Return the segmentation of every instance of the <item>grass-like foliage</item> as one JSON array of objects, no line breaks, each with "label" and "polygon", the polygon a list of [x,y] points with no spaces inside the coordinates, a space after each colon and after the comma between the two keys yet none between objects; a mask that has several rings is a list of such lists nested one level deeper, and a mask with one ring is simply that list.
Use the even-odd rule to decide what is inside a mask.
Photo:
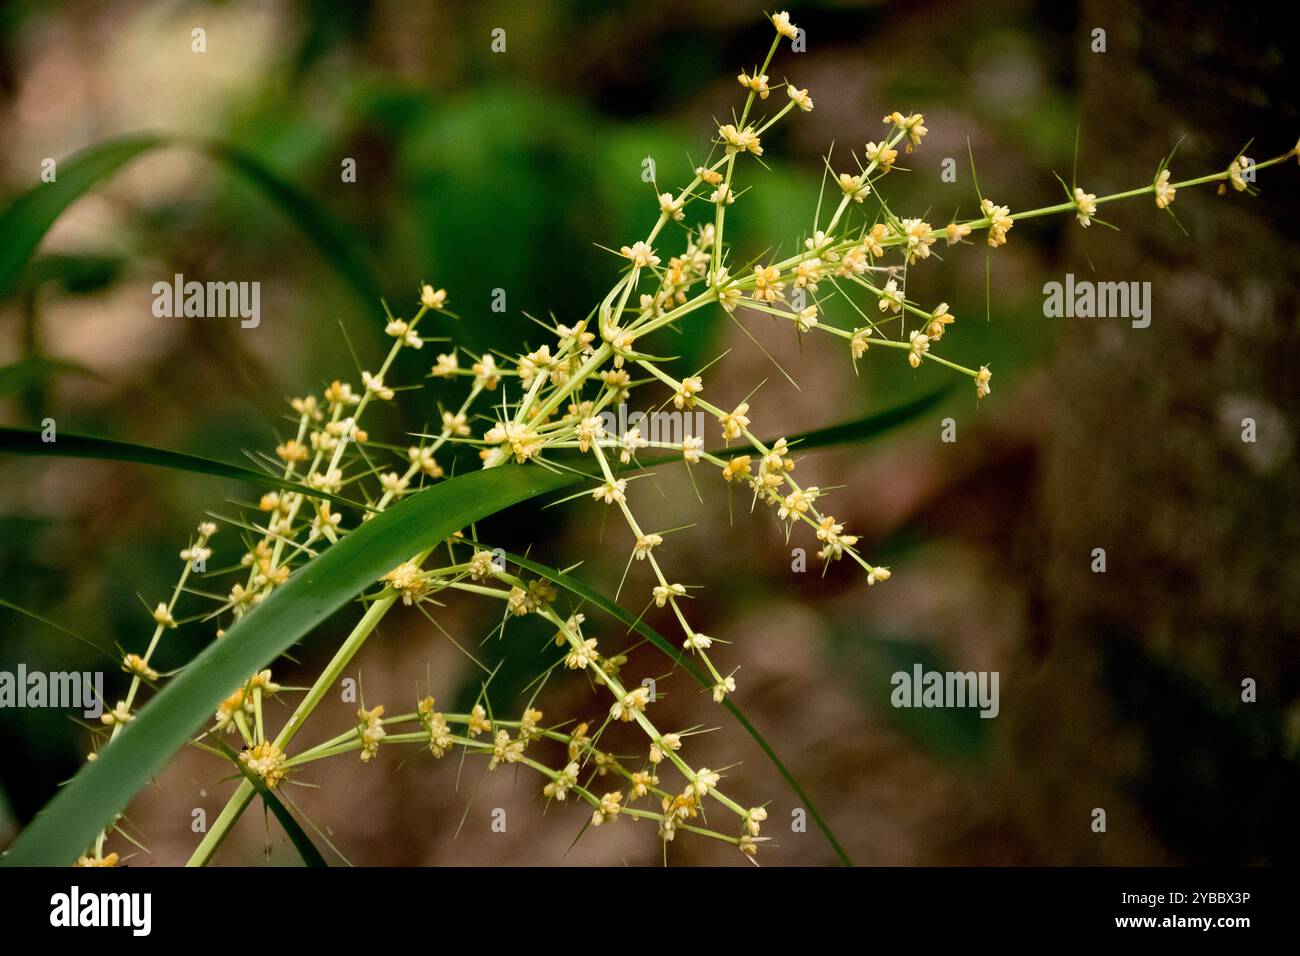
[{"label": "grass-like foliage", "polygon": [[[244,778],[194,852],[193,864],[209,862],[252,797],[281,794],[321,761],[370,761],[382,747],[413,748],[430,760],[468,753],[496,767],[527,767],[547,801],[583,804],[591,827],[646,820],[668,846],[680,837],[721,841],[755,860],[764,842],[765,796],[732,792],[724,772],[691,759],[691,737],[704,728],[666,726],[656,714],[654,692],[629,665],[629,646],[645,640],[667,655],[683,681],[697,680],[751,732],[798,790],[798,786],[734,704],[743,649],[726,648],[692,623],[692,585],[673,564],[672,530],[649,526],[636,514],[637,480],[648,463],[681,462],[701,493],[738,493],[750,512],[813,544],[822,563],[855,565],[867,587],[888,581],[891,573],[829,509],[830,495],[797,479],[799,456],[819,444],[865,439],[907,416],[892,412],[804,436],[760,438],[761,393],[727,408],[709,401],[708,368],[679,368],[668,333],[715,309],[737,324],[774,320],[790,324],[792,346],[804,335],[840,339],[845,362],[894,361],[966,382],[973,402],[989,399],[993,371],[945,358],[945,345],[965,327],[946,303],[920,303],[907,295],[908,273],[983,243],[993,251],[1009,242],[1022,219],[1065,213],[1088,229],[1109,203],[1140,198],[1171,214],[1178,191],[1206,183],[1250,193],[1256,172],[1295,156],[1297,151],[1257,163],[1238,153],[1223,170],[1178,182],[1162,160],[1149,184],[1101,197],[1072,182],[1059,205],[1015,212],[976,190],[974,217],[934,223],[894,210],[883,194],[902,154],[922,147],[927,131],[923,115],[888,112],[874,141],[827,164],[821,199],[798,235],[771,237],[790,253],[741,262],[726,241],[728,220],[743,208],[742,169],[758,165],[769,130],[815,108],[809,90],[770,78],[775,54],[799,33],[784,13],[771,17],[775,37],[760,65],[739,74],[744,103],[718,130],[705,159],[677,189],[654,187],[660,213],[648,234],[617,245],[617,279],[586,317],[541,322],[545,344],[484,355],[424,339],[434,315],[453,316],[448,292],[431,283],[383,320],[392,347],[371,368],[292,401],[292,425],[278,446],[260,456],[268,476],[257,507],[201,523],[179,550],[179,574],[138,645],[122,655],[125,689],[107,705],[86,766],[14,844],[10,862],[113,866],[129,853],[119,815],[133,794],[187,741],[211,751],[217,771],[237,759]],[[433,694],[362,704],[352,725],[305,733],[314,710],[386,614],[399,604],[418,608],[439,628],[439,609],[452,600],[487,602],[498,609],[505,641],[518,618],[540,618],[564,653],[552,671],[581,674],[598,702],[584,714],[544,714],[528,699],[516,713],[494,713],[482,700],[462,713],[443,708]],[[625,530],[604,539],[602,561],[626,564],[620,605],[555,567],[504,553],[479,537],[475,523],[511,505],[563,488],[602,505]],[[367,412],[422,383],[394,380],[398,353],[427,347],[431,379],[456,386],[458,396],[431,430],[417,425],[386,439],[368,433]],[[309,688],[282,687],[269,666],[316,625],[359,597],[365,613]],[[212,644],[174,677],[154,669],[155,650],[180,626],[208,629]],[[256,480],[257,473],[91,442],[59,453],[104,454]],[[643,422],[698,413],[716,432],[663,434]],[[140,139],[99,155],[92,179],[156,141]],[[279,799],[271,805],[309,859],[316,851]],[[267,701],[276,696],[297,701],[289,720],[274,727]],[[452,478],[447,463],[458,446],[482,468]],[[640,620],[652,605],[671,617],[674,633],[663,635]],[[828,318],[824,305],[837,298],[856,319],[845,327]],[[652,417],[624,429],[616,410],[632,403]],[[356,264],[339,240],[322,247],[345,270]],[[0,258],[0,284],[14,281],[22,262]],[[338,235],[329,222],[304,223],[316,237]],[[292,214],[311,219],[296,197],[280,195]],[[591,556],[566,555],[554,564],[571,567]],[[40,236],[23,234],[27,256]],[[629,757],[628,732],[641,737]]]}]

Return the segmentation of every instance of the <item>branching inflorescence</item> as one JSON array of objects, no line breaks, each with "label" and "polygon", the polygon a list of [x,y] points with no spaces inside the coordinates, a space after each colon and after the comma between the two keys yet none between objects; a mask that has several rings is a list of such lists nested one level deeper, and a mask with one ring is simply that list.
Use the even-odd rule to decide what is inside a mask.
[{"label": "branching inflorescence", "polygon": [[[729,410],[708,402],[701,370],[668,371],[672,362],[639,350],[640,342],[705,308],[720,308],[733,318],[762,313],[793,324],[800,334],[828,334],[842,339],[854,364],[874,349],[899,350],[913,368],[934,362],[972,380],[978,400],[991,394],[991,369],[965,367],[936,353],[955,318],[946,303],[927,308],[905,296],[907,271],[941,248],[968,245],[981,235],[993,249],[1004,245],[1018,220],[1069,212],[1088,228],[1103,204],[1146,195],[1168,210],[1180,189],[1212,182],[1249,192],[1253,172],[1295,156],[1297,150],[1259,164],[1239,154],[1223,171],[1176,183],[1165,160],[1149,185],[1101,198],[1073,185],[1061,204],[1016,213],[979,194],[980,217],[939,225],[895,215],[878,191],[903,151],[920,147],[927,132],[922,114],[889,113],[881,139],[868,143],[849,169],[829,174],[839,199],[824,222],[820,205],[796,255],[739,267],[724,240],[738,163],[762,155],[765,133],[789,114],[815,108],[809,92],[787,81],[772,86],[767,71],[782,41],[798,36],[786,13],[770,18],[777,33],[761,67],[737,76],[747,93],[740,115],[720,127],[709,157],[680,191],[658,193],[659,217],[646,236],[621,248],[622,274],[592,313],[575,324],[546,326],[556,342],[521,355],[476,355],[460,347],[436,356],[430,377],[468,384],[462,403],[442,413],[441,427],[404,448],[372,441],[360,423],[371,404],[395,399],[389,373],[402,349],[422,349],[421,322],[447,306],[447,292],[424,284],[418,309],[409,320],[388,316],[389,353],[375,372],[362,372],[359,388],[336,380],[322,394],[292,400],[297,432],[274,450],[279,476],[331,496],[345,492],[369,505],[361,520],[444,476],[438,457],[448,445],[473,446],[487,469],[511,462],[562,469],[589,460],[593,486],[581,493],[618,510],[629,531],[629,561],[645,562],[656,581],[646,602],[672,611],[684,646],[708,674],[717,703],[736,690],[735,673],[713,659],[713,639],[695,628],[687,611],[688,587],[672,578],[661,557],[667,532],[646,528],[633,513],[626,473],[640,468],[639,454],[650,448],[708,469],[772,510],[787,529],[806,525],[827,564],[847,557],[861,568],[869,586],[889,579],[889,569],[872,563],[835,515],[823,510],[824,493],[795,479],[797,447],[783,439],[765,444],[752,431],[748,400]],[[264,701],[289,692],[262,670],[223,701],[204,737],[239,739],[244,766],[273,789],[315,761],[355,754],[368,763],[381,746],[415,744],[439,758],[457,749],[484,755],[488,767],[523,764],[543,776],[546,799],[585,801],[597,826],[622,816],[654,820],[665,843],[682,830],[733,844],[752,859],[758,853],[766,810],[734,800],[720,788],[720,772],[688,763],[683,746],[694,729],[669,731],[652,721],[652,692],[623,680],[626,656],[587,634],[583,613],[561,611],[550,582],[513,574],[487,545],[458,533],[440,548],[416,555],[382,577],[361,621],[277,735],[265,726]],[[321,743],[290,753],[292,739],[362,642],[397,601],[430,612],[452,591],[501,602],[505,619],[535,614],[554,628],[566,668],[587,674],[609,703],[596,720],[548,724],[530,702],[518,719],[500,719],[477,703],[469,713],[441,713],[432,696],[416,701],[410,712],[389,716],[384,706],[360,707],[356,725]],[[208,579],[236,576],[217,607],[194,618],[229,622],[250,612],[302,564],[349,532],[342,514],[322,496],[277,490],[264,495],[252,517],[229,520],[246,539],[238,568],[206,573]],[[217,525],[209,520],[179,555],[185,564],[169,600],[158,605],[147,649],[122,660],[131,682],[124,698],[103,714],[103,746],[132,718],[141,687],[163,679],[150,663],[198,566],[206,566]],[[716,419],[722,441],[736,454],[711,454],[698,434],[668,442],[634,427],[613,431],[610,413],[635,393]],[[643,757],[620,759],[598,745],[607,726],[634,722],[646,736]],[[206,863],[249,798],[247,787],[223,812],[194,855]],[[835,296],[847,302],[860,321],[845,329],[825,319],[822,305]],[[79,863],[113,866],[104,833]],[[665,229],[680,229],[681,251],[664,261]],[[711,826],[705,813],[710,801],[737,822]],[[771,97],[782,105],[760,119]]]}]

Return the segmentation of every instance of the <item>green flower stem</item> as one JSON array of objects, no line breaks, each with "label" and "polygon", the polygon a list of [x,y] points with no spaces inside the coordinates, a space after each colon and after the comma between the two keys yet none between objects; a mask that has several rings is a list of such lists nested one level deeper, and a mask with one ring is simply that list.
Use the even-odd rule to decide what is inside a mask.
[{"label": "green flower stem", "polygon": [[[275,740],[276,747],[283,750],[301,728],[307,718],[321,701],[351,660],[396,601],[396,594],[374,601],[299,704]],[[202,866],[207,864],[255,793],[253,785],[244,779],[240,784],[188,861],[186,866]],[[433,549],[428,549],[416,558],[417,563],[426,559]]]}]

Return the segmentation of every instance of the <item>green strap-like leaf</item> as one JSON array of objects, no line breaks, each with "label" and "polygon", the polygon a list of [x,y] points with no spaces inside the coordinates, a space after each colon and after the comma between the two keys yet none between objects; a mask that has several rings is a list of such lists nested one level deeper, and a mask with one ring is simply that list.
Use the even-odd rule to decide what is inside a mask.
[{"label": "green strap-like leaf", "polygon": [[151,700],[94,762],[87,763],[21,833],[0,861],[4,865],[69,865],[215,710],[221,700],[259,669],[266,666],[396,565],[462,529],[509,506],[576,482],[577,476],[532,467],[506,466],[459,476],[408,497],[359,526],[291,576],[289,580],[197,656]]},{"label": "green strap-like leaf", "polygon": [[[362,525],[311,562],[201,654],[151,702],[94,763],[88,764],[21,834],[0,864],[63,865],[75,858],[241,680],[267,664],[384,573],[424,547],[514,503],[578,482],[580,475],[511,466],[461,476],[411,496]],[[47,446],[36,432],[3,428],[0,432],[0,450],[132,461],[232,477],[278,486],[273,478],[218,462],[104,439],[64,436]],[[801,448],[871,437],[935,404],[941,392],[893,410],[801,436]],[[769,745],[729,700],[725,705],[752,736],[807,806],[809,813],[844,863],[851,862],[829,827]],[[571,577],[551,578],[632,626],[635,619]],[[648,626],[636,621],[637,630],[663,651],[677,657],[676,650]],[[560,573],[515,556],[516,563],[549,577]],[[700,682],[704,678],[684,660],[682,665]]]},{"label": "green strap-like leaf", "polygon": [[382,296],[379,280],[360,252],[350,233],[342,228],[320,205],[274,174],[253,156],[227,143],[209,140],[200,146],[211,156],[227,164],[271,198],[317,246],[325,257],[345,276],[366,306],[373,306]]},{"label": "green strap-like leaf", "polygon": [[140,155],[163,144],[163,139],[150,135],[138,135],[112,140],[86,149],[62,161],[58,166],[58,176],[55,182],[37,184],[16,199],[0,216],[0,234],[5,240],[0,245],[0,299],[10,292],[51,226],[65,209],[103,179],[115,173]]},{"label": "green strap-like leaf", "polygon": [[362,504],[271,475],[216,460],[190,454],[174,452],[149,446],[96,437],[56,432],[54,441],[44,442],[41,431],[32,429],[0,428],[0,454],[14,454],[30,456],[50,456],[123,461],[240,480],[261,486],[302,493],[313,497],[326,499],[343,506],[366,509]]},{"label": "green strap-like leaf", "polygon": [[157,148],[185,145],[200,150],[245,177],[275,202],[344,276],[366,304],[372,304],[380,299],[380,284],[347,232],[312,200],[280,178],[248,154],[226,143],[145,134],[125,136],[89,147],[57,163],[57,181],[38,183],[20,196],[0,216],[0,300],[9,295],[52,225],[72,203],[139,157]]},{"label": "green strap-like leaf", "polygon": [[953,391],[952,386],[946,386],[886,410],[849,421],[789,436],[788,441],[795,451],[870,440],[911,421],[935,407]]},{"label": "green strap-like leaf", "polygon": [[[634,616],[587,585],[568,574],[518,555],[507,553],[505,559],[548,579],[589,603],[599,608],[621,623],[635,630],[689,674],[701,687],[711,688],[714,682],[694,665],[672,644],[642,620]],[[854,865],[829,826],[794,776],[779,758],[774,749],[734,703],[729,699],[724,699],[723,705],[762,749],[770,761],[800,799],[842,863],[847,866]]]},{"label": "green strap-like leaf", "polygon": [[57,374],[66,373],[94,376],[95,372],[77,363],[40,356],[32,356],[0,368],[0,399],[43,382]]},{"label": "green strap-like leaf", "polygon": [[327,863],[311,840],[288,810],[261,778],[250,770],[224,742],[217,740],[216,744],[235,765],[273,813],[289,837],[303,861],[309,867],[327,867]]},{"label": "green strap-like leaf", "polygon": [[57,623],[10,601],[0,597],[0,606],[24,615],[65,635],[73,638],[98,654],[105,657],[115,665],[120,664],[120,658],[109,650]]}]

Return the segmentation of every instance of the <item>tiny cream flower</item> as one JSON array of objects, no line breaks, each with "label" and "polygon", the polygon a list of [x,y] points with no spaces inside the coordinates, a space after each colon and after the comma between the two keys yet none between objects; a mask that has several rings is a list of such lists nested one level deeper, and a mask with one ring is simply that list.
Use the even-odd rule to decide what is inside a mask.
[{"label": "tiny cream flower", "polygon": [[643,713],[650,702],[649,693],[649,688],[642,686],[628,692],[611,706],[610,714],[613,719],[626,722],[632,720],[635,713]]},{"label": "tiny cream flower", "polygon": [[883,167],[890,167],[896,160],[898,155],[897,150],[891,148],[885,143],[868,142],[865,147],[865,156],[870,162],[874,162]]},{"label": "tiny cream flower", "polygon": [[467,436],[471,434],[466,414],[457,412],[444,411],[442,415],[443,431],[450,435],[461,437]]},{"label": "tiny cream flower", "polygon": [[386,324],[385,330],[386,334],[399,340],[406,346],[417,349],[423,348],[423,341],[405,320],[396,319]]},{"label": "tiny cream flower", "polygon": [[707,650],[713,643],[712,638],[706,635],[692,632],[688,637],[682,646],[688,650]]},{"label": "tiny cream flower", "polygon": [[733,457],[723,469],[722,475],[726,481],[740,480],[748,477],[751,472],[751,457],[747,455]]},{"label": "tiny cream flower", "polygon": [[598,416],[591,416],[581,420],[576,430],[580,451],[588,452],[592,443],[596,442],[605,435],[604,423],[602,418]]},{"label": "tiny cream flower", "polygon": [[486,354],[472,366],[472,371],[475,377],[475,384],[489,390],[494,390],[500,382],[501,374],[494,357],[490,354]]},{"label": "tiny cream flower", "polygon": [[652,743],[649,752],[649,761],[656,765],[662,762],[667,752],[675,752],[681,749],[681,740],[679,735],[674,733],[661,735],[659,740]]},{"label": "tiny cream flower", "polygon": [[432,449],[427,447],[421,448],[412,446],[407,449],[408,461],[418,469],[424,475],[435,478],[443,476],[444,471],[435,459]]},{"label": "tiny cream flower", "polygon": [[638,268],[657,266],[660,262],[660,258],[654,254],[653,250],[644,240],[639,240],[631,246],[623,246],[620,251],[622,255],[630,260]]},{"label": "tiny cream flower", "polygon": [[944,333],[946,325],[954,323],[956,318],[949,312],[947,303],[942,303],[934,309],[924,332],[932,342],[940,339]]},{"label": "tiny cream flower", "polygon": [[719,186],[711,192],[708,198],[708,203],[716,205],[732,205],[735,201],[735,195],[730,186],[724,184]]},{"label": "tiny cream flower", "polygon": [[246,765],[251,772],[262,778],[268,789],[275,789],[287,774],[284,752],[268,739],[259,743],[250,750],[242,751],[239,755],[240,761]]},{"label": "tiny cream flower", "polygon": [[868,585],[873,586],[878,581],[882,582],[888,580],[892,574],[887,567],[873,567],[868,574]]},{"label": "tiny cream flower", "polygon": [[467,725],[467,732],[468,736],[474,737],[491,729],[491,724],[482,705],[476,704],[471,711]]},{"label": "tiny cream flower", "polygon": [[332,409],[339,406],[355,405],[360,402],[360,396],[354,393],[350,384],[335,380],[325,391],[324,396],[327,403]]},{"label": "tiny cream flower", "polygon": [[816,230],[814,234],[805,240],[805,247],[808,251],[812,252],[821,250],[834,242],[833,237],[828,235],[822,230]]},{"label": "tiny cream flower", "polygon": [[921,364],[922,356],[929,352],[929,337],[919,331],[912,331],[909,336],[909,342],[908,361],[912,368],[917,368]]},{"label": "tiny cream flower", "polygon": [[318,422],[323,419],[323,414],[319,407],[315,396],[309,395],[304,397],[291,399],[290,403],[294,410],[311,421]]},{"label": "tiny cream flower", "polygon": [[717,417],[722,427],[724,440],[729,441],[739,438],[751,423],[747,413],[750,407],[749,402],[742,402],[732,412],[723,414]]},{"label": "tiny cream flower", "polygon": [[368,762],[376,756],[381,741],[387,735],[381,720],[385,708],[381,705],[369,710],[358,708],[357,715],[359,720],[358,731],[362,746],[360,757],[362,763]]},{"label": "tiny cream flower", "polygon": [[860,275],[867,271],[870,264],[870,256],[875,240],[868,239],[861,245],[853,247],[844,253],[841,263],[837,271],[839,275]]},{"label": "tiny cream flower", "polygon": [[702,166],[696,168],[695,173],[705,183],[712,186],[717,186],[721,184],[724,179],[723,175],[719,171]]},{"label": "tiny cream flower", "polygon": [[622,808],[621,803],[623,796],[621,792],[614,792],[603,795],[599,806],[594,812],[592,818],[592,826],[598,826],[607,821],[615,819],[618,815]]},{"label": "tiny cream flower", "polygon": [[406,476],[393,472],[387,472],[379,476],[381,490],[387,495],[394,498],[399,497],[406,491],[409,485],[409,480]]},{"label": "tiny cream flower", "polygon": [[996,205],[990,200],[984,199],[981,204],[981,208],[985,215],[990,221],[988,240],[988,246],[997,247],[1005,244],[1007,234],[1014,225],[1014,221],[1009,215],[1009,207]]},{"label": "tiny cream flower", "polygon": [[361,373],[363,385],[366,391],[373,394],[378,398],[385,401],[390,400],[394,397],[394,393],[392,389],[385,386],[381,375],[373,375],[368,372],[364,371]]},{"label": "tiny cream flower", "polygon": [[798,29],[791,21],[788,12],[782,11],[772,15],[772,23],[776,30],[779,34],[792,40],[796,39],[798,35]]},{"label": "tiny cream flower", "polygon": [[768,84],[768,76],[765,74],[757,74],[751,75],[743,71],[736,77],[740,85],[758,94],[761,99],[767,99],[769,95],[770,91]]},{"label": "tiny cream flower", "polygon": [[265,669],[252,676],[246,685],[250,694],[254,689],[259,689],[264,693],[272,696],[281,690],[281,685],[272,681],[272,673],[269,669]]},{"label": "tiny cream flower", "polygon": [[911,264],[930,255],[930,247],[937,239],[930,224],[924,222],[918,219],[905,219],[901,221],[906,239],[906,255],[908,263]]},{"label": "tiny cream flower", "polygon": [[1176,188],[1170,184],[1170,169],[1164,168],[1154,182],[1155,205],[1160,209],[1165,209],[1175,201]]},{"label": "tiny cream flower", "polygon": [[805,288],[816,293],[818,285],[824,274],[824,267],[821,259],[816,257],[801,260],[795,267],[794,274],[794,285],[799,288]]},{"label": "tiny cream flower", "polygon": [[424,574],[416,563],[408,561],[401,564],[383,576],[380,580],[387,581],[397,595],[401,597],[404,604],[409,606],[428,593],[431,587]]},{"label": "tiny cream flower", "polygon": [[883,223],[877,223],[872,228],[863,238],[862,249],[873,258],[878,258],[884,255],[883,241],[888,233],[888,227]]},{"label": "tiny cream flower", "polygon": [[728,693],[734,693],[736,689],[736,683],[733,676],[728,676],[712,688],[712,696],[715,703],[722,703]]},{"label": "tiny cream flower", "polygon": [[988,396],[991,391],[990,383],[991,373],[987,366],[981,366],[975,377],[977,394],[977,398],[982,398]]},{"label": "tiny cream flower", "polygon": [[432,285],[426,284],[422,284],[420,300],[422,305],[428,309],[440,309],[444,308],[447,296],[446,289],[441,289],[435,290]]},{"label": "tiny cream flower", "polygon": [[653,587],[653,595],[656,606],[661,608],[665,606],[671,598],[684,597],[687,593],[684,585],[677,583],[666,584]]},{"label": "tiny cream flower", "polygon": [[869,348],[868,338],[874,331],[869,327],[856,331],[850,341],[851,352],[854,359],[860,359]]},{"label": "tiny cream flower", "polygon": [[472,579],[476,581],[494,577],[499,569],[494,563],[492,553],[485,550],[480,550],[475,552],[468,564],[468,570]]},{"label": "tiny cream flower", "polygon": [[185,549],[180,552],[179,557],[188,564],[196,564],[201,566],[212,556],[212,549],[196,545]]},{"label": "tiny cream flower", "polygon": [[883,312],[888,311],[898,312],[902,309],[903,299],[896,280],[891,278],[887,282],[879,297],[878,304],[879,310]]},{"label": "tiny cream flower", "polygon": [[324,491],[330,494],[335,494],[340,490],[342,482],[342,473],[340,469],[334,468],[322,473],[318,472],[310,475],[307,482],[310,487]]},{"label": "tiny cream flower", "polygon": [[870,186],[865,180],[864,176],[860,174],[855,175],[847,173],[839,173],[838,182],[841,190],[855,202],[862,203],[870,191]]},{"label": "tiny cream flower", "polygon": [[928,129],[924,126],[924,115],[917,113],[905,117],[900,113],[896,111],[882,118],[883,122],[892,124],[897,128],[906,132],[909,139],[909,147],[919,145],[923,137],[928,133]]},{"label": "tiny cream flower", "polygon": [[1237,158],[1228,170],[1233,188],[1238,191],[1245,191],[1248,187],[1247,175],[1250,182],[1254,182],[1254,161],[1244,155]]},{"label": "tiny cream flower", "polygon": [[745,817],[744,824],[750,836],[755,837],[759,836],[762,822],[766,820],[768,815],[766,809],[762,807],[750,808]]},{"label": "tiny cream flower", "polygon": [[854,535],[842,535],[843,525],[837,522],[833,516],[827,515],[820,520],[815,536],[826,545],[819,551],[818,556],[824,561],[837,560],[841,558],[845,550],[853,548],[858,543],[858,537]]},{"label": "tiny cream flower", "polygon": [[276,447],[276,455],[283,461],[290,464],[306,461],[309,456],[309,449],[294,438]]},{"label": "tiny cream flower", "polygon": [[802,332],[809,332],[818,325],[818,310],[816,305],[810,305],[796,314],[796,326]]},{"label": "tiny cream flower", "polygon": [[646,439],[642,438],[639,427],[633,427],[626,432],[620,440],[620,461],[624,464],[629,463],[639,449],[648,447],[649,443]]},{"label": "tiny cream flower", "polygon": [[218,708],[214,715],[217,730],[223,730],[228,733],[236,729],[234,721],[236,714],[241,712],[247,714],[252,713],[255,707],[255,703],[251,694],[246,694],[244,688],[240,686],[219,704]]},{"label": "tiny cream flower", "polygon": [[564,801],[569,790],[576,785],[579,771],[579,764],[575,761],[571,761],[554,779],[543,788],[544,795],[559,801]]},{"label": "tiny cream flower", "polygon": [[484,442],[508,447],[516,462],[520,464],[541,453],[543,445],[542,437],[529,426],[513,422],[499,422],[484,434]]},{"label": "tiny cream flower", "polygon": [[158,625],[172,629],[176,628],[177,624],[171,612],[165,603],[159,603],[152,613],[152,617]]},{"label": "tiny cream flower", "polygon": [[517,763],[522,760],[525,747],[525,742],[521,740],[512,740],[506,730],[498,730],[495,736],[492,753],[488,766],[489,771],[493,770],[502,763]]},{"label": "tiny cream flower", "polygon": [[678,409],[695,407],[695,396],[703,390],[702,379],[698,376],[683,378],[674,395],[673,400],[674,407]]},{"label": "tiny cream flower", "polygon": [[742,130],[738,130],[734,124],[726,124],[719,127],[719,135],[729,150],[740,151],[747,151],[756,156],[761,156],[763,152],[760,138],[752,127],[747,126]]},{"label": "tiny cream flower", "polygon": [[954,222],[948,225],[945,231],[947,244],[950,246],[954,245],[970,234],[971,228],[967,225]]},{"label": "tiny cream flower", "polygon": [[783,499],[778,509],[778,517],[783,520],[795,520],[798,515],[806,514],[819,495],[819,488],[814,486],[804,489],[796,489]]},{"label": "tiny cream flower", "polygon": [[158,679],[159,675],[140,655],[128,652],[123,659],[122,670],[147,681],[152,681]]},{"label": "tiny cream flower", "polygon": [[597,639],[585,639],[578,647],[572,648],[566,656],[565,663],[567,668],[573,670],[581,670],[598,662],[599,658],[597,651]]},{"label": "tiny cream flower", "polygon": [[1085,192],[1081,187],[1075,187],[1074,192],[1074,200],[1076,207],[1076,217],[1081,226],[1088,228],[1097,210],[1096,195]]},{"label": "tiny cream flower", "polygon": [[684,218],[683,201],[674,199],[671,193],[665,192],[658,196],[659,205],[662,213],[666,214],[675,221],[679,221]]},{"label": "tiny cream flower", "polygon": [[683,438],[682,446],[683,458],[688,463],[697,463],[701,460],[703,448],[703,439],[698,436],[687,436]]},{"label": "tiny cream flower", "polygon": [[774,266],[754,266],[754,279],[755,285],[752,295],[754,299],[759,301],[774,302],[779,298],[785,286],[780,280],[780,272],[778,268]]},{"label": "tiny cream flower", "polygon": [[791,84],[787,83],[786,89],[790,98],[801,111],[809,112],[814,109],[814,104],[812,98],[810,97],[808,89],[797,89]]},{"label": "tiny cream flower", "polygon": [[663,537],[658,534],[651,533],[639,535],[634,547],[634,557],[638,560],[644,560],[650,553],[652,549],[661,545],[663,541]]},{"label": "tiny cream flower", "polygon": [[442,713],[435,711],[435,699],[431,697],[425,697],[417,704],[417,713],[429,736],[430,750],[435,758],[441,758],[455,745],[445,717]]},{"label": "tiny cream flower", "polygon": [[627,484],[626,479],[608,480],[592,491],[592,498],[597,501],[602,500],[607,504],[617,502],[621,503],[626,500],[625,491]]},{"label": "tiny cream flower", "polygon": [[123,724],[131,722],[134,718],[129,709],[125,701],[118,701],[115,707],[111,711],[106,711],[100,715],[101,722],[106,725]]},{"label": "tiny cream flower", "polygon": [[337,540],[337,532],[341,524],[342,516],[330,510],[328,503],[323,503],[318,506],[317,513],[311,525],[312,537],[324,536],[332,543]]},{"label": "tiny cream flower", "polygon": [[659,781],[657,776],[651,772],[647,771],[638,771],[631,774],[630,780],[632,793],[634,798],[644,797],[648,793],[650,788],[657,785]]},{"label": "tiny cream flower", "polygon": [[695,778],[690,785],[690,789],[694,791],[695,795],[701,798],[707,795],[710,789],[716,788],[720,778],[720,774],[707,768],[702,768],[695,773]]}]

